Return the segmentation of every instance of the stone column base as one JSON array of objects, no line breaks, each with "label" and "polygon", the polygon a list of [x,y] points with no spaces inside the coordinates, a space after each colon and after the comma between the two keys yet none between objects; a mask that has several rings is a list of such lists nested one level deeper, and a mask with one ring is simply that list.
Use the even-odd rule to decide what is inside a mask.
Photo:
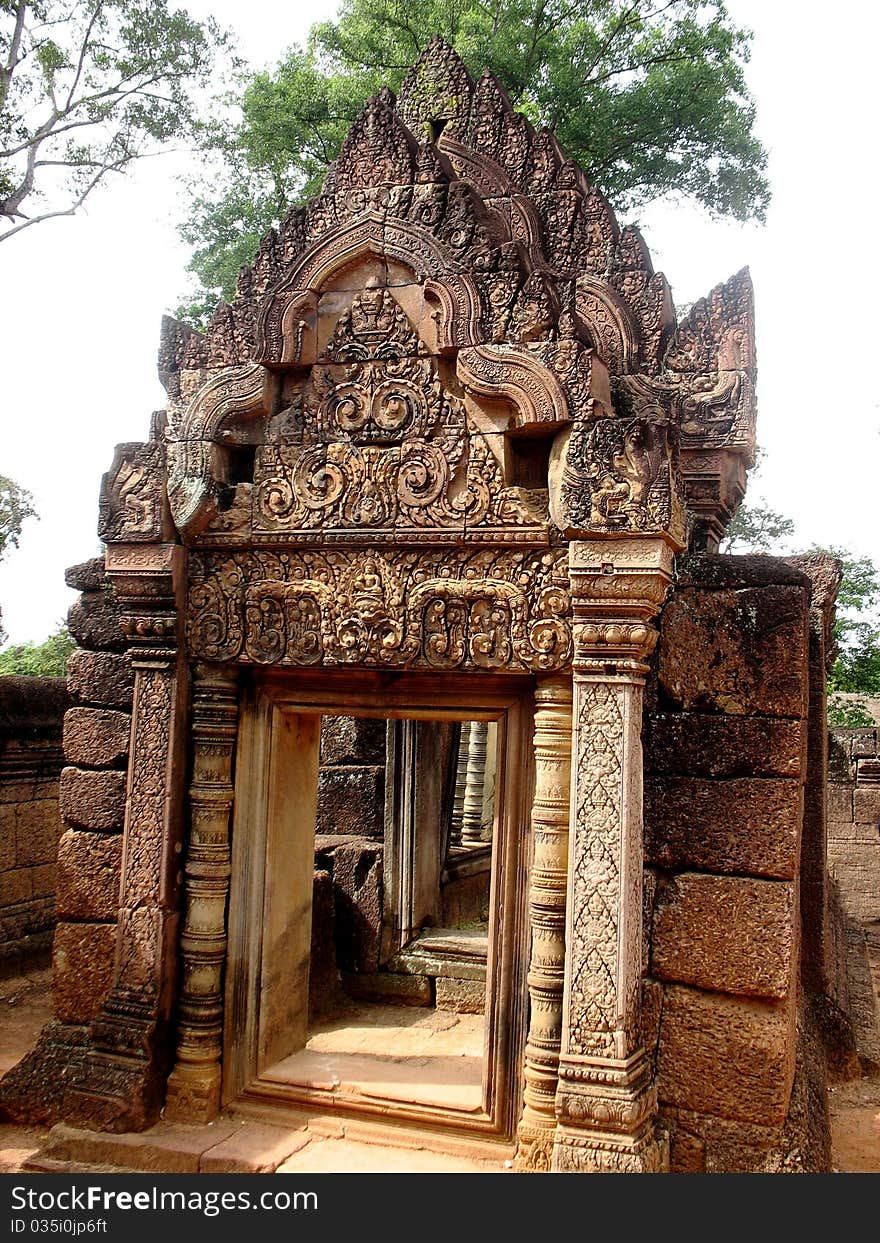
[{"label": "stone column base", "polygon": [[557,1126],[551,1167],[553,1171],[659,1173],[668,1169],[668,1145],[656,1130],[657,1098],[650,1060],[642,1048],[628,1058],[565,1056],[561,1059],[556,1104]]},{"label": "stone column base", "polygon": [[515,1170],[519,1173],[547,1173],[551,1171],[556,1127],[532,1126],[525,1122],[521,1122],[517,1131],[517,1146],[515,1158]]},{"label": "stone column base", "polygon": [[669,1163],[668,1140],[654,1132],[637,1139],[627,1136],[612,1139],[605,1133],[592,1133],[580,1128],[570,1128],[560,1124],[556,1131],[551,1168],[553,1172],[610,1173],[663,1173],[668,1171]]},{"label": "stone column base", "polygon": [[196,1066],[187,1066],[178,1062],[168,1080],[164,1112],[164,1117],[169,1120],[193,1123],[206,1123],[216,1118],[220,1110],[220,1065]]}]

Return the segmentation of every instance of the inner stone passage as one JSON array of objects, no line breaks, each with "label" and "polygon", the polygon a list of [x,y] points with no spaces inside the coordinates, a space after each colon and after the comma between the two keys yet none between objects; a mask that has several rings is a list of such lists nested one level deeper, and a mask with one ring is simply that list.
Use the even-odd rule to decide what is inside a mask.
[{"label": "inner stone passage", "polygon": [[498,731],[496,721],[371,720],[329,715],[322,723],[309,978],[309,1022],[305,1046],[261,1072],[263,1081],[350,1098],[360,1097],[471,1112],[485,1108],[486,986],[489,951]]}]

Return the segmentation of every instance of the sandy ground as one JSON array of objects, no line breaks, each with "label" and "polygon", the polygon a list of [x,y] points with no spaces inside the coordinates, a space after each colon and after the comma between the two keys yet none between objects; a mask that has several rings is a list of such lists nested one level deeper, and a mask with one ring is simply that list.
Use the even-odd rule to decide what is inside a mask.
[{"label": "sandy ground", "polygon": [[[866,1078],[832,1086],[829,1093],[833,1148],[832,1161],[834,1170],[841,1173],[880,1172],[880,1078]],[[47,969],[28,976],[0,981],[0,1075],[17,1062],[33,1045],[42,1026],[51,1016],[51,972]],[[30,1156],[39,1152],[48,1134],[48,1130],[0,1123],[0,1173],[15,1173]],[[325,1163],[314,1167],[312,1155],[304,1153],[296,1169],[327,1168],[326,1159],[332,1155],[338,1163],[335,1168],[396,1169],[386,1155],[378,1166],[371,1164],[379,1155],[374,1147],[367,1155],[365,1166],[358,1150],[363,1146],[332,1142],[320,1149]],[[435,1169],[451,1168],[445,1161],[430,1166]]]}]

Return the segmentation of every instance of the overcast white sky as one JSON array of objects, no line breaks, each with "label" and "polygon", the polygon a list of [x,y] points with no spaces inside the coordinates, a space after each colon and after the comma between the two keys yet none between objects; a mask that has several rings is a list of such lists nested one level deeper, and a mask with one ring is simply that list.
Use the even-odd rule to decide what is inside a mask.
[{"label": "overcast white sky", "polygon": [[[880,6],[868,0],[774,0],[727,0],[733,15],[756,32],[748,80],[758,103],[758,131],[769,149],[774,197],[766,227],[721,224],[684,205],[656,204],[639,219],[656,264],[670,279],[677,303],[690,302],[748,263],[755,283],[758,339],[758,437],[768,456],[749,496],[761,495],[796,522],[798,547],[831,543],[880,560],[877,514],[880,478],[880,370],[877,364],[880,249],[874,236],[877,219],[878,105],[876,51],[880,43]],[[160,316],[174,308],[184,290],[187,253],[175,234],[183,206],[176,178],[180,161],[165,157],[145,162],[132,176],[107,188],[81,216],[42,224],[3,244],[0,260],[0,361],[4,418],[0,471],[32,490],[41,520],[26,523],[20,547],[0,565],[0,600],[10,641],[41,640],[62,620],[74,596],[63,584],[64,567],[97,553],[96,519],[99,482],[117,443],[148,438],[150,413],[164,404],[155,368]],[[272,63],[317,20],[336,8],[330,0],[281,7],[275,0],[188,0],[186,7],[236,29],[241,53],[257,68]]]}]

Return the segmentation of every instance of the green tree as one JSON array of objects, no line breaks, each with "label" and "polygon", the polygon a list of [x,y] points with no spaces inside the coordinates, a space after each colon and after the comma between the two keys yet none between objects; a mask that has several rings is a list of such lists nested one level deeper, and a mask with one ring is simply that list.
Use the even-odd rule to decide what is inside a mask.
[{"label": "green tree", "polygon": [[[23,524],[28,518],[37,516],[33,506],[33,497],[28,491],[7,477],[0,475],[0,560],[4,556],[7,550],[18,546]],[[0,611],[0,645],[5,641],[6,635],[2,625],[2,611]]]},{"label": "green tree", "polygon": [[749,506],[742,503],[729,525],[720,546],[721,553],[746,552],[757,552],[768,553],[779,548],[780,544],[793,536],[795,527],[792,520],[762,503]]},{"label": "green tree", "polygon": [[843,567],[843,577],[838,595],[834,635],[837,653],[828,678],[829,702],[829,724],[840,728],[871,727],[875,722],[864,701],[866,697],[880,697],[880,570],[870,558],[853,556],[848,550],[833,547],[810,550],[828,553],[839,558]]},{"label": "green tree", "polygon": [[29,491],[5,476],[0,475],[0,559],[4,556],[8,548],[18,546],[24,520],[37,516],[33,506],[33,498]]},{"label": "green tree", "polygon": [[76,645],[64,624],[60,622],[57,628],[42,644],[26,643],[11,646],[0,653],[0,675],[65,676],[68,657]]},{"label": "green tree", "polygon": [[386,83],[395,90],[433,31],[453,45],[476,77],[487,67],[503,82],[515,104],[537,124],[551,125],[565,148],[617,208],[628,211],[653,198],[671,193],[692,197],[711,212],[740,219],[763,218],[769,198],[765,152],[753,132],[754,110],[743,78],[751,34],[733,24],[720,0],[433,0],[343,0],[336,20],[313,25],[305,47],[294,46],[274,72],[259,73],[245,82],[238,122],[219,118],[203,144],[214,160],[209,178],[194,184],[194,197],[182,236],[195,248],[190,268],[202,286],[188,308],[196,319],[220,296],[231,297],[238,268],[254,254],[259,238],[293,203],[315,192],[365,99]]},{"label": "green tree", "polygon": [[170,9],[167,0],[0,0],[0,239],[6,239],[48,218],[74,214],[109,174],[125,170],[132,162],[172,141],[192,135],[198,123],[192,88],[213,82],[215,55],[228,41],[213,21],[199,24],[182,11]]}]

